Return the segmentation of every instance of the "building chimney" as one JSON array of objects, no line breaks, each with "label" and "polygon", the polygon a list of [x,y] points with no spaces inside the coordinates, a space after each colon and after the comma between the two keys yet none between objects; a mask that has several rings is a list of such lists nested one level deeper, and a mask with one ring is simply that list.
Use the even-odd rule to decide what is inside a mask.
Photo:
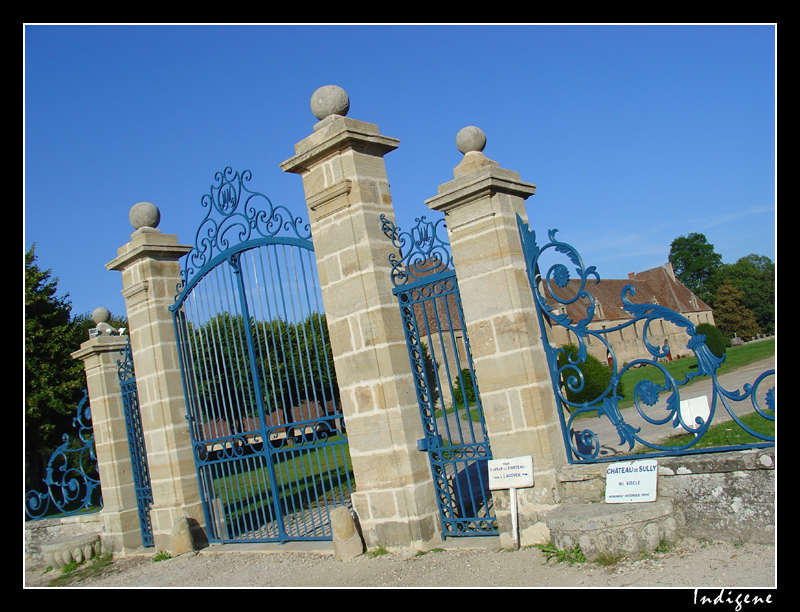
[{"label": "building chimney", "polygon": [[635,278],[636,274],[635,272],[630,272],[632,273],[628,273],[628,279],[632,279],[631,280]]}]

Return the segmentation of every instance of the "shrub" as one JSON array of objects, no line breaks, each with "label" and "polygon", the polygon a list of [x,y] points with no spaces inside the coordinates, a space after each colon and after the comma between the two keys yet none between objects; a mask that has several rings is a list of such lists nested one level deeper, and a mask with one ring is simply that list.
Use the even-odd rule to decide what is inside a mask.
[{"label": "shrub", "polygon": [[[568,368],[562,375],[562,379],[567,399],[571,402],[578,404],[591,403],[599,397],[609,386],[612,375],[612,370],[588,353],[585,362],[576,364],[576,366],[583,375],[584,381],[583,388],[579,391],[571,391],[566,383],[571,376],[577,377],[577,373]],[[574,360],[578,354],[578,348],[571,344],[562,346],[563,351],[558,356],[558,365],[559,369],[568,364],[568,355]],[[620,396],[624,395],[623,383],[619,382],[615,395]]]},{"label": "shrub", "polygon": [[718,328],[708,323],[704,323],[699,325],[696,328],[698,334],[702,334],[706,337],[705,342],[712,354],[720,359],[725,354],[726,350],[726,339]]},{"label": "shrub", "polygon": [[[466,405],[470,406],[476,403],[476,396],[472,376],[469,369],[467,368],[461,370],[461,377],[454,382],[453,389],[454,402],[457,404],[464,404],[466,399]],[[461,383],[462,379],[464,383],[464,387],[462,391]]]}]

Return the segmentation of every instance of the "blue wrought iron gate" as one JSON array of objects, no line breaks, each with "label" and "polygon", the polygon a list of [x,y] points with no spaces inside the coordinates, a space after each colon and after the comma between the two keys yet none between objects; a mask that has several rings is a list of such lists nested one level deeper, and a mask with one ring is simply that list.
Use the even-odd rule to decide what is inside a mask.
[{"label": "blue wrought iron gate", "polygon": [[444,227],[444,219],[434,223],[421,218],[410,232],[403,232],[382,215],[384,233],[391,239],[399,254],[391,255],[393,290],[399,302],[410,361],[415,380],[424,436],[418,443],[419,450],[428,452],[444,537],[487,535],[496,535],[497,529],[488,482],[488,461],[492,458],[477,382],[474,374],[455,273],[447,242],[436,233]]},{"label": "blue wrought iron gate", "polygon": [[[636,288],[632,282],[622,286],[617,303],[625,315],[609,326],[598,322],[600,304],[591,290],[601,282],[595,266],[585,266],[577,249],[555,238],[558,230],[549,230],[545,244],[538,242],[535,234],[518,215],[517,223],[549,368],[568,458],[571,463],[629,460],[633,456],[654,457],[770,447],[775,445],[776,393],[774,368],[764,372],[738,390],[725,389],[718,379],[718,369],[726,357],[713,354],[700,327],[678,312],[657,303],[635,303]],[[678,381],[663,363],[672,357],[670,346],[665,340],[665,325],[671,327],[697,360],[694,370]],[[587,383],[584,372],[593,350],[597,352],[609,363],[607,383],[583,397],[579,395]],[[717,446],[706,444],[703,438],[711,426],[725,421],[728,431],[740,429],[753,440]],[[687,385],[694,379],[705,376],[711,387],[710,400],[700,412],[681,401],[682,393],[691,398]],[[614,349],[614,337],[621,337],[624,332],[640,346],[639,357],[620,363]],[[638,371],[633,388],[624,393],[623,376],[634,368]],[[572,347],[554,345],[555,330],[564,329]]]},{"label": "blue wrought iron gate", "polygon": [[197,232],[196,246],[187,254],[182,271],[182,283],[172,309],[179,350],[188,415],[209,540],[213,542],[258,542],[331,539],[329,512],[335,505],[350,505],[352,475],[345,426],[341,412],[309,228],[283,207],[275,207],[266,196],[245,188],[252,175],[226,170],[216,174],[217,183],[201,201],[208,210]]},{"label": "blue wrought iron gate", "polygon": [[122,397],[134,482],[143,546],[150,547],[154,545],[150,510],[153,500],[144,435],[141,421],[139,401],[131,346],[129,338],[125,349],[120,352],[123,358],[117,361],[118,375]]}]

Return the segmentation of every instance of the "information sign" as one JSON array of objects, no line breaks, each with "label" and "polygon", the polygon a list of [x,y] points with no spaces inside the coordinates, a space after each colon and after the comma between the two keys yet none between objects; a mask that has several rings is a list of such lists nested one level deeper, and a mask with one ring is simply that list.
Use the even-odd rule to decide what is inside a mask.
[{"label": "information sign", "polygon": [[489,460],[488,464],[489,486],[490,490],[525,488],[534,486],[533,469],[533,463],[531,455],[519,457],[503,459]]},{"label": "information sign", "polygon": [[655,501],[657,496],[657,463],[655,459],[612,463],[606,469],[606,488],[605,499],[606,503],[630,503]]}]

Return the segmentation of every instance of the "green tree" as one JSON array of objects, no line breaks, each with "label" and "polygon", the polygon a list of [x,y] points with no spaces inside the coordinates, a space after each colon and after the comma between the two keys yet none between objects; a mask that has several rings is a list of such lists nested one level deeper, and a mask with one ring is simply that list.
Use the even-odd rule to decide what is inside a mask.
[{"label": "green tree", "polygon": [[[751,254],[739,259],[735,264],[724,264],[717,270],[712,279],[710,285],[715,294],[723,281],[728,281],[741,292],[741,305],[753,313],[757,323],[763,333],[775,333],[775,265],[768,257]],[[716,308],[716,294],[712,296],[709,303]]]},{"label": "green tree", "polygon": [[[201,325],[187,324],[182,332],[183,340],[191,357],[188,384],[196,391],[201,408],[211,420],[225,420],[237,432],[247,428],[242,419],[257,417],[257,402],[253,394],[253,365],[258,374],[265,407],[270,424],[293,422],[293,409],[307,402],[316,402],[320,411],[327,402],[339,399],[339,395],[325,314],[313,313],[295,325],[278,318],[268,321],[250,321],[249,326],[242,316],[223,312]],[[247,341],[248,327],[253,343],[255,361],[251,365]]]},{"label": "green tree", "polygon": [[672,265],[676,276],[687,288],[704,301],[708,301],[712,293],[709,283],[712,277],[722,264],[721,256],[714,251],[713,245],[709,244],[705,236],[699,233],[691,233],[687,236],[681,236],[675,239],[670,246],[669,261]]},{"label": "green tree", "polygon": [[57,278],[51,278],[51,270],[41,270],[36,263],[35,244],[25,255],[25,444],[26,488],[36,487],[43,478],[43,465],[52,452],[61,442],[61,436],[72,429],[72,420],[86,384],[82,363],[69,355],[80,346],[79,330],[70,319],[71,305],[67,295],[58,297]]},{"label": "green tree", "polygon": [[742,294],[730,281],[725,280],[720,285],[715,295],[714,302],[714,316],[716,327],[729,339],[736,336],[748,341],[761,332],[753,313],[742,305]]}]

